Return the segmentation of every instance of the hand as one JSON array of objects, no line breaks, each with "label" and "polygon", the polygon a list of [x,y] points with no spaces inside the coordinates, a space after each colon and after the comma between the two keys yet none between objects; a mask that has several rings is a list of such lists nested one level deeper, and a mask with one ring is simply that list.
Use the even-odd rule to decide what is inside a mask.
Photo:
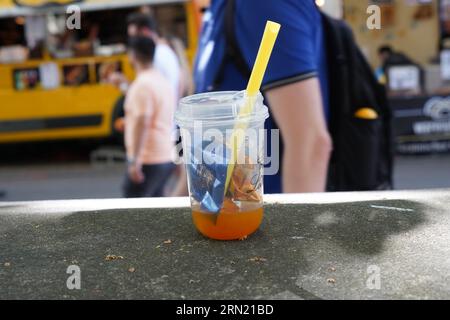
[{"label": "hand", "polygon": [[128,168],[128,172],[130,180],[134,183],[136,184],[140,184],[144,182],[145,181],[145,177],[142,171],[142,166],[138,164],[130,164]]},{"label": "hand", "polygon": [[108,83],[112,84],[117,87],[120,88],[121,85],[125,83],[125,84],[129,82],[127,80],[123,73],[118,72],[114,72],[109,75],[107,80],[108,82]]},{"label": "hand", "polygon": [[122,133],[124,133],[125,129],[125,122],[123,117],[119,118],[117,118],[114,122],[114,128],[117,132]]}]

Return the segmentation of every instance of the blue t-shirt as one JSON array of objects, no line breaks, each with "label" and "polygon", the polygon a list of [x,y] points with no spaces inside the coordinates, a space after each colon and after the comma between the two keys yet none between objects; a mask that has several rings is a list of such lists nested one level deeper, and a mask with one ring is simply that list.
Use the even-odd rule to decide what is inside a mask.
[{"label": "blue t-shirt", "polygon": [[[255,60],[267,20],[271,20],[281,24],[281,30],[273,51],[263,83],[262,91],[304,80],[313,77],[319,77],[326,115],[327,119],[329,114],[328,108],[329,100],[328,94],[326,52],[322,23],[322,19],[314,0],[236,0],[234,28],[238,45],[250,71]],[[211,91],[225,56],[226,45],[224,24],[226,4],[227,0],[213,0],[210,7],[204,16],[204,22],[194,72],[197,93]],[[248,80],[242,76],[233,63],[229,63],[224,67],[223,80],[215,90],[244,90]],[[265,176],[265,193],[281,193],[281,172],[274,176]],[[277,129],[276,123],[270,117],[266,124],[266,129]]]}]

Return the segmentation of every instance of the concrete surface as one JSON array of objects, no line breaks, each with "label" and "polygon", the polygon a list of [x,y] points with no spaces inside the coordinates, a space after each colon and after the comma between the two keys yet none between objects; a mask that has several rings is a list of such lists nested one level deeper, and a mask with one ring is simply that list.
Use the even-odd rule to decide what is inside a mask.
[{"label": "concrete surface", "polygon": [[[450,189],[431,192],[356,193],[334,194],[268,196],[263,226],[258,232],[244,241],[228,242],[211,241],[200,236],[192,226],[187,199],[153,199],[0,203],[0,299],[278,299],[450,299]],[[65,284],[69,276],[66,272],[70,265],[80,266],[81,274],[81,290],[69,290]]]}]

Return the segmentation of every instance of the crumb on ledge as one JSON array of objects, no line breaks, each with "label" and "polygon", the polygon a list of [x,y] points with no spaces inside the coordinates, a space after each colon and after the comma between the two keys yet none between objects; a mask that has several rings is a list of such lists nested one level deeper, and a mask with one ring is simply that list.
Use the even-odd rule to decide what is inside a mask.
[{"label": "crumb on ledge", "polygon": [[107,255],[105,258],[106,261],[122,260],[125,258],[123,256],[115,255]]},{"label": "crumb on ledge", "polygon": [[252,257],[254,258],[250,258],[249,261],[254,262],[266,262],[267,260],[266,258],[260,257]]},{"label": "crumb on ledge", "polygon": [[332,278],[328,278],[330,279],[327,279],[327,283],[331,284],[335,284],[336,283],[336,279]]}]

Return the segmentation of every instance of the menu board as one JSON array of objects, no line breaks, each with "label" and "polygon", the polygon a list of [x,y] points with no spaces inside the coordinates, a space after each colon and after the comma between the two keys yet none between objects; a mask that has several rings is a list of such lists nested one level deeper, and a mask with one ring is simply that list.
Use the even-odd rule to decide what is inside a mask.
[{"label": "menu board", "polygon": [[17,69],[13,70],[13,78],[14,88],[19,91],[34,89],[40,86],[40,77],[39,68],[23,68],[21,69]]}]

